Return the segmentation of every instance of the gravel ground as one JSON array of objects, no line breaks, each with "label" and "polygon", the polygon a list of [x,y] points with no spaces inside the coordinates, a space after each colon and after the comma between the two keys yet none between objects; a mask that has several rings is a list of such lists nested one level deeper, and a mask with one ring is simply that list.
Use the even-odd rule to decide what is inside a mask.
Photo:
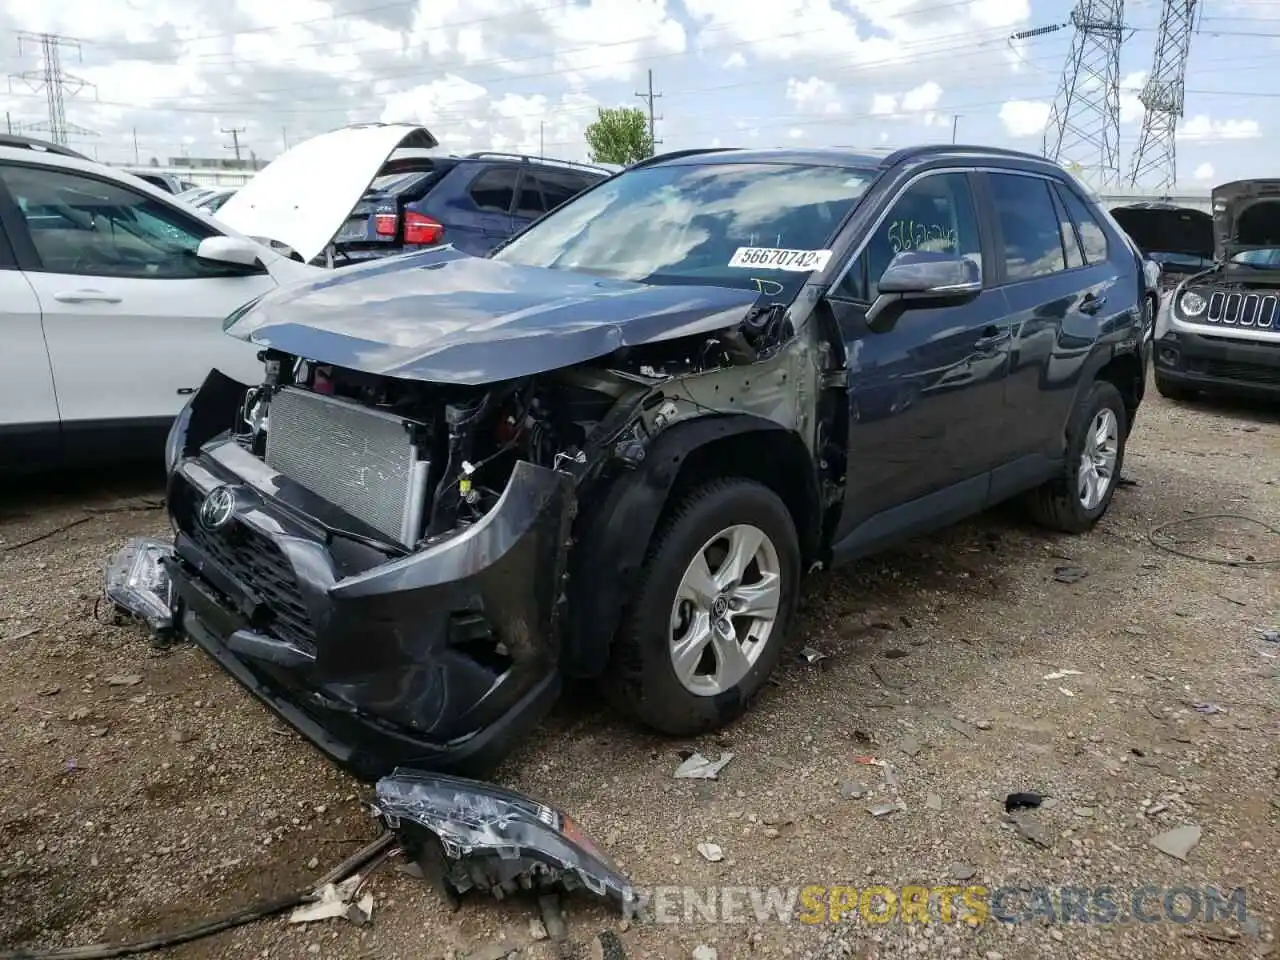
[{"label": "gravel ground", "polygon": [[[721,735],[685,744],[651,736],[604,712],[587,693],[573,693],[495,778],[569,811],[640,885],[850,886],[971,884],[1021,889],[1007,905],[1030,905],[1040,889],[1114,887],[1122,916],[1136,887],[1245,888],[1248,918],[1208,923],[870,922],[855,910],[841,925],[740,921],[627,924],[587,899],[567,903],[568,954],[532,938],[530,905],[469,898],[451,915],[423,882],[386,867],[368,882],[377,906],[368,927],[335,920],[304,927],[268,920],[168,951],[174,957],[384,958],[601,956],[600,932],[613,931],[629,957],[819,957],[1102,958],[1249,957],[1270,953],[1280,897],[1280,658],[1257,629],[1280,625],[1280,567],[1227,567],[1173,556],[1147,541],[1155,523],[1222,511],[1280,522],[1280,416],[1231,405],[1171,405],[1150,394],[1129,450],[1127,478],[1107,519],[1086,538],[1047,537],[1004,510],[810,584],[796,641],[827,656],[815,664],[790,654],[752,713]],[[35,483],[0,495],[0,945],[63,946],[153,935],[305,886],[378,832],[359,804],[370,795],[279,724],[191,646],[154,650],[141,630],[94,615],[103,562],[128,535],[164,533],[163,513],[143,508],[161,493],[156,477]],[[1264,560],[1280,553],[1275,536],[1237,522],[1200,523],[1175,532],[1183,549]],[[671,775],[685,750],[736,754],[716,781],[674,780]],[[1193,824],[1202,834],[1184,862],[1155,848],[1153,836]],[[1014,790],[1044,794],[1044,805],[1006,816],[1003,799]],[[724,859],[710,863],[696,849],[705,840],[720,845]],[[25,546],[23,541],[85,516],[84,522]],[[901,800],[894,812],[874,817],[868,808]],[[1163,892],[1144,901],[1159,916]]]}]

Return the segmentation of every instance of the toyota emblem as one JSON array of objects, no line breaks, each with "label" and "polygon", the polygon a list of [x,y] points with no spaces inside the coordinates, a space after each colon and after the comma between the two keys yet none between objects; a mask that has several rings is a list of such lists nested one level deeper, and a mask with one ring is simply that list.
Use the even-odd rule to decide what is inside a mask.
[{"label": "toyota emblem", "polygon": [[229,486],[221,486],[210,492],[201,504],[199,511],[199,520],[202,526],[209,530],[216,530],[226,525],[234,515],[236,504],[235,493]]}]

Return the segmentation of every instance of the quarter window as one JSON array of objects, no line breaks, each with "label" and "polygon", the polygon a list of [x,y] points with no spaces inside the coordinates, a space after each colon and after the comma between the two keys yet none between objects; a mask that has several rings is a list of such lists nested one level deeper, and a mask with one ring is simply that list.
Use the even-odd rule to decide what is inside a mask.
[{"label": "quarter window", "polygon": [[1066,258],[1066,265],[1068,269],[1078,268],[1084,265],[1085,261],[1077,235],[1076,229],[1071,218],[1066,212],[1060,199],[1054,190],[1053,204],[1056,216],[1060,226],[1061,238]]},{"label": "quarter window", "polygon": [[225,267],[199,260],[196,254],[200,241],[216,232],[151,199],[119,184],[67,172],[36,167],[14,166],[0,168],[0,176],[21,212],[44,272],[126,278],[182,279],[225,275]]},{"label": "quarter window", "polygon": [[1108,246],[1105,232],[1089,208],[1072,189],[1058,184],[1057,192],[1069,215],[1074,221],[1080,236],[1086,263],[1095,264],[1106,261],[1108,257]]},{"label": "quarter window", "polygon": [[968,176],[962,173],[948,173],[928,176],[909,187],[894,204],[887,217],[880,223],[857,262],[846,275],[835,294],[863,302],[871,302],[877,295],[878,280],[898,253],[919,251],[954,254],[971,260],[981,268],[981,244]]},{"label": "quarter window", "polygon": [[1066,269],[1061,230],[1046,180],[1036,177],[1007,174],[987,174],[1003,237],[1007,279],[1017,281],[1052,274]]},{"label": "quarter window", "polygon": [[520,198],[516,211],[516,215],[523,218],[536,219],[546,212],[548,206],[544,200],[539,181],[536,175],[526,172],[521,181]]},{"label": "quarter window", "polygon": [[481,210],[501,213],[509,213],[513,206],[516,183],[516,171],[504,168],[496,168],[481,173],[473,182],[470,189],[471,198]]}]

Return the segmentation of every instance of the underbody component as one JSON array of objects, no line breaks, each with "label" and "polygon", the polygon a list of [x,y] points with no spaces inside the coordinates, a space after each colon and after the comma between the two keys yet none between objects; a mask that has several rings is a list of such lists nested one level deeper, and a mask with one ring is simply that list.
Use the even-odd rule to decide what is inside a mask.
[{"label": "underbody component", "polygon": [[482,782],[399,767],[376,784],[375,810],[399,841],[405,853],[450,900],[473,889],[489,893],[500,899],[523,890],[537,892],[559,889],[569,893],[582,888],[629,911],[636,898],[629,881],[566,815],[523,795]]}]

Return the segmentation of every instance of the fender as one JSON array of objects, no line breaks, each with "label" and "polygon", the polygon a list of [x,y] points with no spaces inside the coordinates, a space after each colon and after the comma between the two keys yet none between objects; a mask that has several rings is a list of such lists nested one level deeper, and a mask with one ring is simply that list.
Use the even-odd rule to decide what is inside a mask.
[{"label": "fender", "polygon": [[[565,624],[562,667],[568,677],[597,677],[607,666],[609,650],[668,497],[689,455],[708,444],[748,433],[773,434],[760,442],[779,444],[794,434],[779,424],[751,414],[705,416],[675,425],[656,436],[639,466],[603,482],[608,486],[593,499],[589,494],[582,498],[575,530],[576,544],[571,552],[567,615]],[[813,509],[808,512],[815,521],[819,514],[817,480],[812,470],[807,471],[806,495]],[[802,546],[813,546],[815,531],[799,530]]]}]

